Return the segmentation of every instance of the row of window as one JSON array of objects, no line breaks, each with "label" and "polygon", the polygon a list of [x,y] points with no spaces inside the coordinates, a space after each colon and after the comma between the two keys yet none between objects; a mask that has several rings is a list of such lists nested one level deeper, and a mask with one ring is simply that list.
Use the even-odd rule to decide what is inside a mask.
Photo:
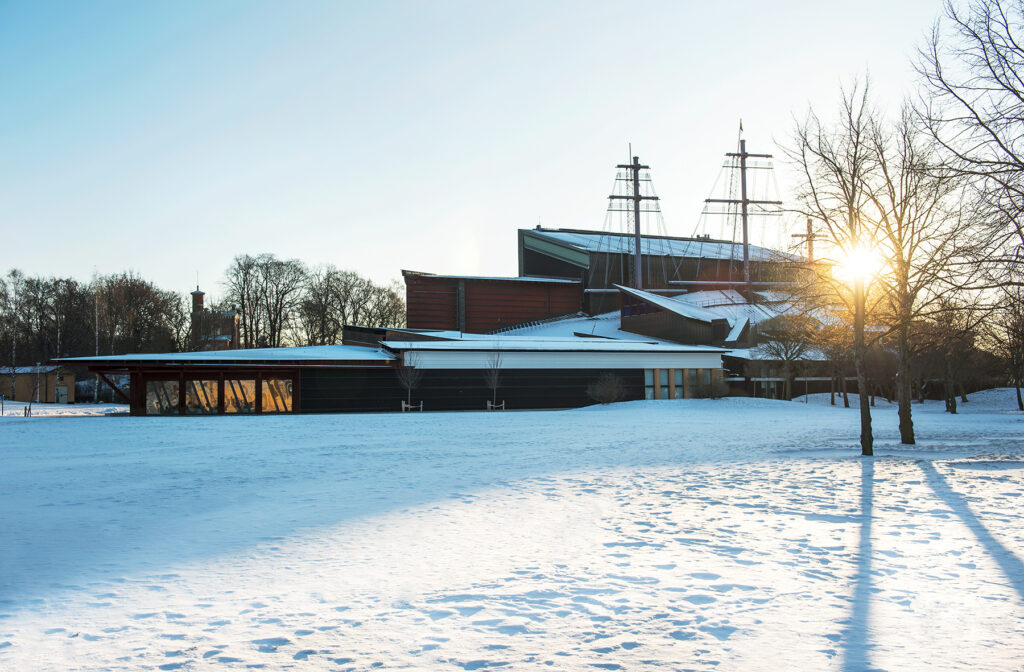
[{"label": "row of window", "polygon": [[[264,378],[258,388],[256,379],[223,379],[223,412],[233,414],[256,413],[258,406],[257,393],[263,413],[292,412],[292,379]],[[217,414],[221,406],[221,381],[214,379],[184,381],[184,399],[185,413],[192,415]],[[178,380],[148,380],[145,386],[145,406],[147,415],[178,415],[181,402],[181,386]]]},{"label": "row of window", "polygon": [[675,399],[694,398],[707,396],[712,384],[712,369],[645,369],[645,399]]}]

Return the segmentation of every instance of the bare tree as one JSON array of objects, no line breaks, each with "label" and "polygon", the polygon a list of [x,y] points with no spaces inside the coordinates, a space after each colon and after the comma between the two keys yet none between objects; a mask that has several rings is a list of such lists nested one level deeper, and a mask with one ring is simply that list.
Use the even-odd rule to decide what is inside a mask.
[{"label": "bare tree", "polygon": [[406,351],[402,355],[401,361],[395,370],[397,376],[400,384],[407,393],[407,404],[411,406],[411,396],[412,390],[418,386],[423,376],[424,370],[417,367],[418,361],[417,354]]},{"label": "bare tree", "polygon": [[804,360],[811,353],[814,331],[810,319],[801,315],[781,315],[761,325],[758,330],[759,350],[763,358],[781,362],[784,381],[784,400],[792,400],[792,383],[798,363]]},{"label": "bare tree", "polygon": [[271,255],[261,255],[257,266],[262,290],[260,294],[266,327],[263,343],[266,347],[280,347],[285,344],[284,336],[290,325],[290,321],[294,319],[300,296],[305,283],[306,271],[304,264],[296,259],[280,260]]},{"label": "bare tree", "polygon": [[884,296],[886,310],[879,316],[896,335],[897,361],[896,382],[901,443],[915,444],[911,405],[912,395],[911,359],[915,325],[938,309],[940,303],[975,282],[979,266],[974,262],[978,249],[977,220],[968,214],[971,210],[965,181],[961,173],[943,165],[931,141],[916,128],[911,107],[905,106],[898,122],[889,126],[878,120],[872,126],[871,143],[876,169],[865,191],[872,207],[864,215],[873,219],[877,245],[884,262],[884,271],[877,274],[877,287]]},{"label": "bare tree", "polygon": [[304,265],[297,259],[281,260],[270,254],[265,253],[256,256],[246,255],[237,256],[227,270],[224,282],[227,300],[237,305],[241,315],[241,335],[244,348],[269,347],[279,347],[286,344],[286,336],[297,317],[301,294],[306,284],[306,270]]},{"label": "bare tree", "polygon": [[489,354],[483,372],[483,376],[486,383],[492,392],[492,406],[496,404],[496,391],[499,386],[501,378],[503,358],[500,352],[495,351]]},{"label": "bare tree", "polygon": [[385,286],[373,285],[367,308],[365,325],[376,327],[404,327],[406,315],[405,304],[402,287],[395,282]]},{"label": "bare tree", "polygon": [[336,319],[333,304],[335,281],[337,269],[330,265],[323,265],[311,269],[307,276],[306,286],[298,305],[298,314],[302,329],[304,345],[323,345],[340,343],[342,335],[341,323]]},{"label": "bare tree", "polygon": [[241,334],[243,348],[256,348],[264,333],[264,323],[262,293],[263,289],[259,276],[259,259],[250,255],[239,255],[234,258],[225,275],[224,285],[227,298],[238,306],[240,312]]},{"label": "bare tree", "polygon": [[621,400],[625,396],[626,392],[625,384],[620,376],[609,372],[603,372],[596,381],[587,386],[586,391],[587,395],[596,402],[603,404],[613,403]]},{"label": "bare tree", "polygon": [[991,348],[1000,359],[1009,378],[1010,383],[1015,387],[1018,410],[1024,411],[1024,398],[1022,398],[1021,388],[1024,383],[1024,290],[1018,287],[1009,287],[1004,290],[999,309],[987,325],[987,334]]},{"label": "bare tree", "polygon": [[17,270],[10,270],[3,284],[2,304],[3,310],[2,316],[5,329],[10,340],[10,356],[11,394],[12,400],[15,394],[17,355],[17,343],[20,336],[19,327],[24,318],[25,307],[24,296],[24,274]]},{"label": "bare tree", "polygon": [[[872,245],[874,236],[870,222],[863,219],[860,214],[870,199],[865,187],[871,173],[876,170],[876,162],[871,143],[872,126],[874,114],[869,101],[867,85],[861,86],[855,83],[850,90],[842,92],[839,121],[832,127],[824,125],[812,110],[805,121],[797,127],[792,145],[784,150],[802,174],[802,184],[797,196],[805,216],[811,217],[818,227],[817,235],[843,258],[852,259]],[[873,438],[864,358],[867,346],[865,334],[867,279],[858,273],[853,282],[852,306],[853,324],[853,357],[860,398],[860,442],[863,455],[873,455]],[[837,291],[835,296],[845,298],[847,294]]]},{"label": "bare tree", "polygon": [[1015,262],[1024,240],[1024,137],[1021,131],[1021,121],[1024,117],[1024,4],[1017,0],[971,0],[963,10],[947,0],[943,19],[935,23],[928,43],[917,52],[916,68],[927,88],[917,107],[921,123],[945,151],[945,157],[951,167],[975,180],[986,200],[993,227],[1000,235],[995,241],[1007,254],[995,260]]}]

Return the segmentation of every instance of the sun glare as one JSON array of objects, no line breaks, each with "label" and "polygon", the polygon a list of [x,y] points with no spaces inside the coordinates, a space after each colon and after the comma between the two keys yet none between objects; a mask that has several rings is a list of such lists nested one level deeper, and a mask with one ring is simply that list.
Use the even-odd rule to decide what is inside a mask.
[{"label": "sun glare", "polygon": [[883,259],[876,249],[859,245],[845,251],[839,258],[837,265],[833,267],[833,275],[842,282],[852,284],[858,280],[869,282],[879,274],[883,266]]}]

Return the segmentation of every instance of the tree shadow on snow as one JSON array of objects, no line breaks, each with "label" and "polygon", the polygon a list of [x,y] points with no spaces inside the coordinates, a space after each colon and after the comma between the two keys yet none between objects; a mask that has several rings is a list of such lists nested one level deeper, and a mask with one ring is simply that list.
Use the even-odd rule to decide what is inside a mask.
[{"label": "tree shadow on snow", "polygon": [[872,669],[869,662],[870,645],[868,635],[868,628],[871,606],[872,584],[872,563],[873,547],[872,540],[873,490],[875,462],[871,459],[862,459],[860,463],[861,467],[861,489],[860,508],[861,520],[856,571],[854,582],[851,611],[846,628],[842,633],[843,651],[843,662],[842,669],[846,672],[865,672]]},{"label": "tree shadow on snow", "polygon": [[918,464],[925,475],[929,485],[935,493],[961,520],[974,535],[992,558],[996,561],[1012,588],[1016,591],[1019,597],[1024,601],[1024,562],[995,538],[968,506],[966,498],[952,489],[945,477],[937,470],[931,462],[923,461]]}]

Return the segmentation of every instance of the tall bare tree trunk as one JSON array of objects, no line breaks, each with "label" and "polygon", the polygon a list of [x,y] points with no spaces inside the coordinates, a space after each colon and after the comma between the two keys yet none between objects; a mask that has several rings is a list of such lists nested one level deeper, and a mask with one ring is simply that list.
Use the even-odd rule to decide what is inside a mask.
[{"label": "tall bare tree trunk", "polygon": [[832,367],[830,382],[830,405],[835,407],[836,385],[836,368],[833,362]]},{"label": "tall bare tree trunk", "polygon": [[946,404],[946,410],[952,414],[957,414],[957,404],[954,389],[954,385],[952,361],[952,353],[947,353],[945,357],[946,370],[945,370],[944,393]]},{"label": "tall bare tree trunk", "polygon": [[902,444],[912,445],[916,443],[911,409],[912,387],[908,338],[905,328],[900,328],[898,335],[898,364],[896,378],[900,439]]},{"label": "tall bare tree trunk", "polygon": [[873,456],[873,439],[865,362],[866,347],[864,338],[866,303],[864,280],[859,277],[855,291],[854,348],[855,369],[858,385],[860,424],[860,440],[863,456]]},{"label": "tall bare tree trunk", "polygon": [[842,396],[843,396],[844,408],[849,408],[850,406],[848,393],[847,386],[847,379],[845,367],[840,370],[840,384]]},{"label": "tall bare tree trunk", "polygon": [[1024,411],[1024,398],[1022,398],[1021,387],[1021,382],[1024,377],[1024,365],[1018,368],[1017,374],[1014,377],[1014,381],[1016,392],[1018,406],[1018,410]]},{"label": "tall bare tree trunk", "polygon": [[12,329],[11,360],[11,376],[10,399],[14,401],[16,394],[16,335]]}]

